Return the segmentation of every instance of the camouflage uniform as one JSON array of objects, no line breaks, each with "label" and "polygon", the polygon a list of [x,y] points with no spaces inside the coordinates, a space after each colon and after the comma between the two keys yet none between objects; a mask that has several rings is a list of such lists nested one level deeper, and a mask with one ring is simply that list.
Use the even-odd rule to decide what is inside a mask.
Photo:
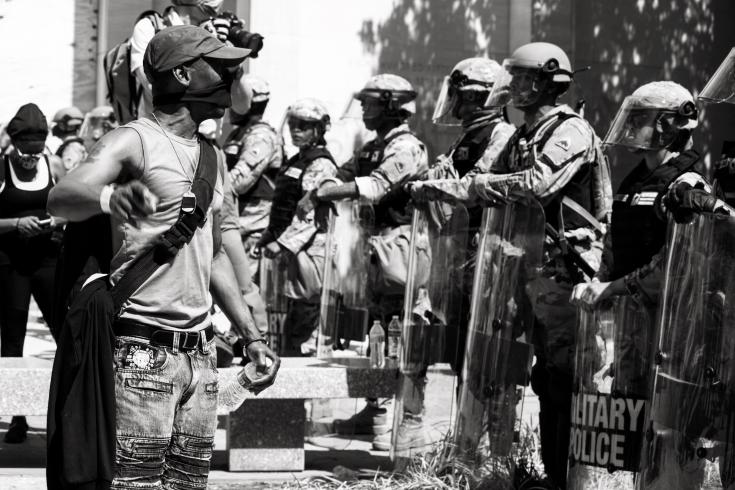
[{"label": "camouflage uniform", "polygon": [[[606,158],[602,153],[599,140],[591,126],[566,105],[559,105],[529,128],[523,126],[517,130],[496,161],[491,174],[477,176],[470,190],[483,197],[486,186],[506,196],[516,193],[531,192],[545,208],[547,222],[558,230],[562,197],[570,197],[601,222],[607,222],[611,207],[612,195]],[[584,278],[584,272],[567,260],[556,240],[546,235],[541,277],[532,285],[535,299],[535,314],[544,327],[536,338],[537,355],[552,367],[571,374],[575,337],[576,308],[569,303],[572,286]],[[599,268],[602,250],[603,230],[593,227],[583,216],[563,210],[563,234],[569,244],[595,271]]]},{"label": "camouflage uniform", "polygon": [[375,209],[376,233],[371,239],[374,266],[371,270],[369,286],[371,297],[371,315],[386,325],[393,314],[400,314],[408,264],[411,212],[407,209],[408,195],[403,189],[404,185],[425,175],[429,168],[427,155],[424,145],[410,130],[408,125],[404,123],[388,132],[383,140],[377,138],[367,143],[356,153],[355,158],[340,169],[338,176],[339,180],[355,182],[361,197],[373,204]]},{"label": "camouflage uniform", "polygon": [[283,157],[283,143],[276,131],[265,122],[259,121],[252,124],[236,128],[230,133],[224,146],[230,168],[230,177],[234,189],[240,197],[239,213],[240,232],[243,238],[246,253],[250,254],[261,233],[267,226],[270,213],[272,195],[276,175],[281,166]]}]

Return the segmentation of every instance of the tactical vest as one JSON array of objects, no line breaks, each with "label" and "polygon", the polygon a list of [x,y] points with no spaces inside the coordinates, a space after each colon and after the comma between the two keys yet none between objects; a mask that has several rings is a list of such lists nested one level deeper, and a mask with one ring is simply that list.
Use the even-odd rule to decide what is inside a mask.
[{"label": "tactical vest", "polygon": [[[395,227],[412,222],[407,208],[411,196],[400,187],[388,193],[379,203],[373,205],[375,216],[375,224],[377,228]],[[400,136],[408,134],[414,135],[411,131],[399,131],[382,141],[375,139],[365,144],[359,152],[357,162],[357,177],[367,177],[382,164],[385,150],[388,144]]]},{"label": "tactical vest", "polygon": [[[453,166],[457,171],[460,178],[464,177],[468,172],[474,168],[476,164],[483,156],[489,144],[493,133],[497,125],[501,120],[499,117],[492,120],[486,125],[481,126],[466,133],[454,144],[453,144],[445,155],[451,159]],[[481,226],[483,208],[479,206],[474,206],[468,209],[470,225],[473,229]]]},{"label": "tactical vest", "polygon": [[458,172],[460,178],[469,172],[481,158],[485,152],[490,142],[491,137],[495,128],[501,119],[494,119],[488,124],[472,130],[464,134],[456,143],[451,146],[449,150],[445,155],[452,159],[453,166]]},{"label": "tactical vest", "polygon": [[[557,195],[557,196],[544,206],[544,210],[547,223],[558,231],[560,227],[560,220],[561,202],[564,197],[571,199],[593,216],[597,214],[593,204],[593,191],[592,166],[590,162],[586,162],[577,172]],[[558,112],[549,117],[556,120],[550,123],[544,122],[539,124],[531,131],[525,134],[522,126],[512,135],[507,147],[517,154],[521,153],[520,145],[522,139],[529,142],[533,145],[532,151],[537,155],[541,154],[546,144],[559,126],[566,121],[580,116],[574,113]],[[563,228],[566,230],[589,226],[589,222],[583,217],[574,212],[569,212],[565,210],[563,216]]]},{"label": "tactical vest", "polygon": [[690,150],[682,153],[677,157],[651,171],[642,163],[637,167],[623,180],[617,193],[614,197],[611,229],[613,260],[613,268],[610,279],[615,280],[649,263],[651,259],[666,243],[667,219],[659,213],[661,199],[673,181],[693,168],[700,157],[697,152]]},{"label": "tactical vest", "polygon": [[333,158],[329,151],[323,146],[318,146],[298,153],[290,159],[277,175],[275,182],[275,189],[268,228],[274,237],[279,237],[292,221],[299,201],[305,194],[302,187],[303,173],[312,162],[320,158],[326,158],[336,166]]},{"label": "tactical vest", "polygon": [[[258,199],[267,200],[272,200],[274,195],[275,186],[275,182],[280,169],[268,167],[261,175],[253,186],[249,190],[244,193],[239,195],[239,211],[241,212],[249,201]],[[246,137],[251,131],[258,126],[265,126],[270,130],[274,131],[270,125],[262,121],[251,125],[238,127],[231,132],[223,146],[228,170],[231,170],[238,162],[243,150],[243,142]]]}]

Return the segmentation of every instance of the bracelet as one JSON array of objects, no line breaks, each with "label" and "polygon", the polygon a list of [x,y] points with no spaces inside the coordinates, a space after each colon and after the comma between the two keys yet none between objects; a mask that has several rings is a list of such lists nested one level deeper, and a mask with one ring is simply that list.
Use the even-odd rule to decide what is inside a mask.
[{"label": "bracelet", "polygon": [[268,344],[266,339],[262,338],[257,338],[259,339],[253,339],[248,341],[244,343],[243,348],[243,350],[247,349],[250,345],[257,342],[261,342],[265,345],[267,346]]},{"label": "bracelet", "polygon": [[111,197],[115,189],[115,184],[109,184],[104,186],[100,194],[99,198],[100,208],[104,214],[111,214],[110,203]]}]

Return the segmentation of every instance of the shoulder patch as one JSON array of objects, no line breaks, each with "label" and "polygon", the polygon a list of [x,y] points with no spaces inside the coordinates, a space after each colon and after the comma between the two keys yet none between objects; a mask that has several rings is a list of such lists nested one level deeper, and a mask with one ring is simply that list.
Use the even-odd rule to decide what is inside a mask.
[{"label": "shoulder patch", "polygon": [[570,145],[570,139],[566,137],[565,137],[555,141],[555,145],[562,149],[562,150],[566,151],[569,149]]}]

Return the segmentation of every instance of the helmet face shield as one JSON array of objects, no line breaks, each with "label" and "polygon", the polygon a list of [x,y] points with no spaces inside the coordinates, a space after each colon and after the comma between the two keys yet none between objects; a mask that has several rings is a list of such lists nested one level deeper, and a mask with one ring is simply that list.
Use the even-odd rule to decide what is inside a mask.
[{"label": "helmet face shield", "polygon": [[432,118],[433,123],[439,125],[458,125],[459,123],[452,115],[453,109],[458,101],[458,91],[452,85],[450,77],[444,77],[441,89],[439,93]]},{"label": "helmet face shield", "polygon": [[603,145],[616,145],[638,150],[658,150],[668,147],[674,141],[681,130],[691,128],[691,116],[693,115],[696,121],[696,113],[682,113],[690,110],[689,103],[678,111],[675,110],[641,106],[639,101],[630,96],[625,99],[614,120],[604,140]]},{"label": "helmet face shield", "polygon": [[488,108],[494,107],[497,108],[510,104],[514,107],[521,108],[529,106],[537,102],[544,91],[548,82],[542,76],[542,70],[534,68],[518,67],[512,64],[509,60],[505,60],[503,64],[504,69],[499,76],[484,106]]},{"label": "helmet face shield", "polygon": [[118,127],[118,123],[115,121],[114,116],[106,117],[87,114],[81,128],[80,127],[79,135],[85,142],[94,143],[100,139],[105,134]]},{"label": "helmet face shield", "polygon": [[492,86],[491,84],[481,84],[477,81],[466,79],[458,80],[458,72],[454,72],[452,77],[445,77],[435,108],[432,120],[435,125],[459,126],[466,115],[485,110],[485,104]]},{"label": "helmet face shield", "polygon": [[701,101],[712,103],[726,103],[735,104],[735,48],[733,48],[729,54],[718,68],[712,77],[708,82],[698,97]]}]

